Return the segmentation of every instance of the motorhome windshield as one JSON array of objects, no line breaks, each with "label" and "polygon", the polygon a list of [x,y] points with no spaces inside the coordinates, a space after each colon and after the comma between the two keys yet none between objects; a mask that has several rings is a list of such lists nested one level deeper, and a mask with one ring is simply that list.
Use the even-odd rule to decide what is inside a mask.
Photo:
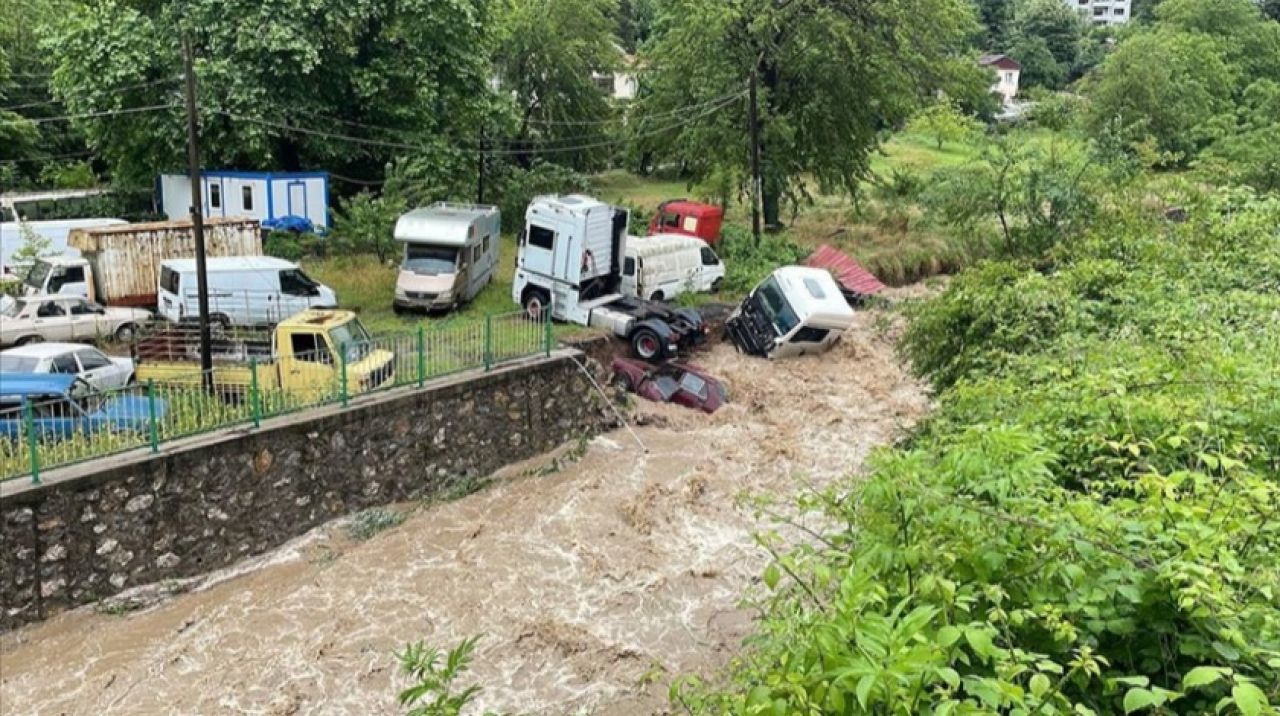
[{"label": "motorhome windshield", "polygon": [[43,289],[48,278],[52,270],[52,265],[48,262],[37,259],[31,266],[29,270],[25,281],[27,285],[37,289]]},{"label": "motorhome windshield", "polygon": [[453,248],[414,244],[407,244],[404,263],[404,269],[425,275],[434,275],[456,272],[458,250]]},{"label": "motorhome windshield", "polygon": [[757,295],[760,299],[760,303],[768,317],[780,336],[787,336],[799,323],[799,318],[788,302],[775,277],[770,277],[757,289]]}]

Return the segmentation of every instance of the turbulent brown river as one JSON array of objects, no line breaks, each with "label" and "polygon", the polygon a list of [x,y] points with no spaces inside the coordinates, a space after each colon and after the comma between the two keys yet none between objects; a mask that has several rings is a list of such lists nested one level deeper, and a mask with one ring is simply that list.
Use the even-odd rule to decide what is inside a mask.
[{"label": "turbulent brown river", "polygon": [[858,313],[858,323],[831,355],[772,363],[739,355],[725,344],[696,359],[728,384],[732,403],[712,417],[651,403],[638,406],[639,441],[623,429],[591,440],[584,454],[550,455],[504,469],[488,489],[451,503],[399,507],[413,512],[404,523],[361,542],[351,539],[342,520],[326,525],[276,550],[139,610],[125,612],[107,605],[85,607],[0,637],[0,714],[259,714],[397,714],[396,693],[405,686],[393,653],[418,639],[446,648],[469,636],[482,635],[467,682],[482,685],[478,707],[532,714],[636,714],[668,712],[667,687],[675,676],[692,673],[713,677],[723,669],[751,629],[752,612],[742,600],[758,590],[767,557],[751,536],[772,526],[744,498],[764,493],[784,500],[858,471],[871,448],[890,442],[928,409],[928,398],[893,358],[893,321],[873,310]]}]

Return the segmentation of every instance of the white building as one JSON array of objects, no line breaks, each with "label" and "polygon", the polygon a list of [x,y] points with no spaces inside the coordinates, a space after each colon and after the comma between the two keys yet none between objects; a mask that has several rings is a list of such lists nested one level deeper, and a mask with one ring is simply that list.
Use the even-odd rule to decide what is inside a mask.
[{"label": "white building", "polygon": [[[202,177],[203,216],[209,217],[252,218],[264,223],[289,217],[300,217],[309,220],[316,229],[323,230],[329,227],[328,175],[324,172],[304,172],[286,173],[231,171],[204,171]],[[183,174],[160,175],[157,183],[161,210],[172,220],[189,217],[191,199],[191,178]]]},{"label": "white building", "polygon": [[991,92],[1000,96],[1004,106],[1011,106],[1019,90],[1021,67],[1020,63],[1004,54],[987,54],[980,57],[978,61],[980,65],[990,68],[995,74],[995,81],[991,87]]},{"label": "white building", "polygon": [[1094,24],[1105,25],[1118,25],[1126,23],[1129,19],[1131,14],[1131,0],[1063,0],[1071,7],[1078,11]]}]

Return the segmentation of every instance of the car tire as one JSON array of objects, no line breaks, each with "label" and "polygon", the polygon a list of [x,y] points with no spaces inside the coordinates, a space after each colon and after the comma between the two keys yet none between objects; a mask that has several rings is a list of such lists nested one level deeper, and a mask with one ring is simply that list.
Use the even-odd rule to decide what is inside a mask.
[{"label": "car tire", "polygon": [[648,362],[652,362],[660,359],[664,352],[662,340],[655,331],[649,328],[640,328],[633,333],[631,337],[632,348],[636,357]]},{"label": "car tire", "polygon": [[393,303],[393,313],[398,316],[402,316],[407,313],[407,309],[401,305]]},{"label": "car tire", "polygon": [[42,343],[44,342],[44,337],[37,335],[33,335],[29,336],[25,336],[20,338],[15,341],[15,346],[21,346]]},{"label": "car tire", "polygon": [[632,391],[632,386],[630,378],[624,374],[619,373],[614,375],[611,381],[611,384],[614,388],[623,393],[628,393]]},{"label": "car tire", "polygon": [[544,312],[548,310],[550,305],[550,297],[544,290],[531,288],[526,290],[522,297],[522,304],[527,318],[536,321],[542,321]]},{"label": "car tire", "polygon": [[119,326],[115,332],[114,337],[117,342],[124,343],[131,343],[135,338],[137,331],[137,325],[133,323],[126,323]]}]

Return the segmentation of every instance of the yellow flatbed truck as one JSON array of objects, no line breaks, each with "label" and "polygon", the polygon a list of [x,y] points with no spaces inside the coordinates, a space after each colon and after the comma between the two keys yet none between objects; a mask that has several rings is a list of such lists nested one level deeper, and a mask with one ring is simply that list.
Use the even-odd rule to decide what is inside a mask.
[{"label": "yellow flatbed truck", "polygon": [[[215,391],[226,396],[247,395],[254,385],[261,395],[281,394],[294,404],[321,402],[342,392],[352,395],[388,386],[395,380],[395,353],[374,344],[368,332],[352,311],[312,309],[302,312],[280,323],[269,334],[220,336],[213,341]],[[152,381],[161,385],[197,387],[201,385],[198,340],[193,330],[175,326],[170,330],[158,333],[138,343],[135,348],[136,376],[140,382]]]}]

